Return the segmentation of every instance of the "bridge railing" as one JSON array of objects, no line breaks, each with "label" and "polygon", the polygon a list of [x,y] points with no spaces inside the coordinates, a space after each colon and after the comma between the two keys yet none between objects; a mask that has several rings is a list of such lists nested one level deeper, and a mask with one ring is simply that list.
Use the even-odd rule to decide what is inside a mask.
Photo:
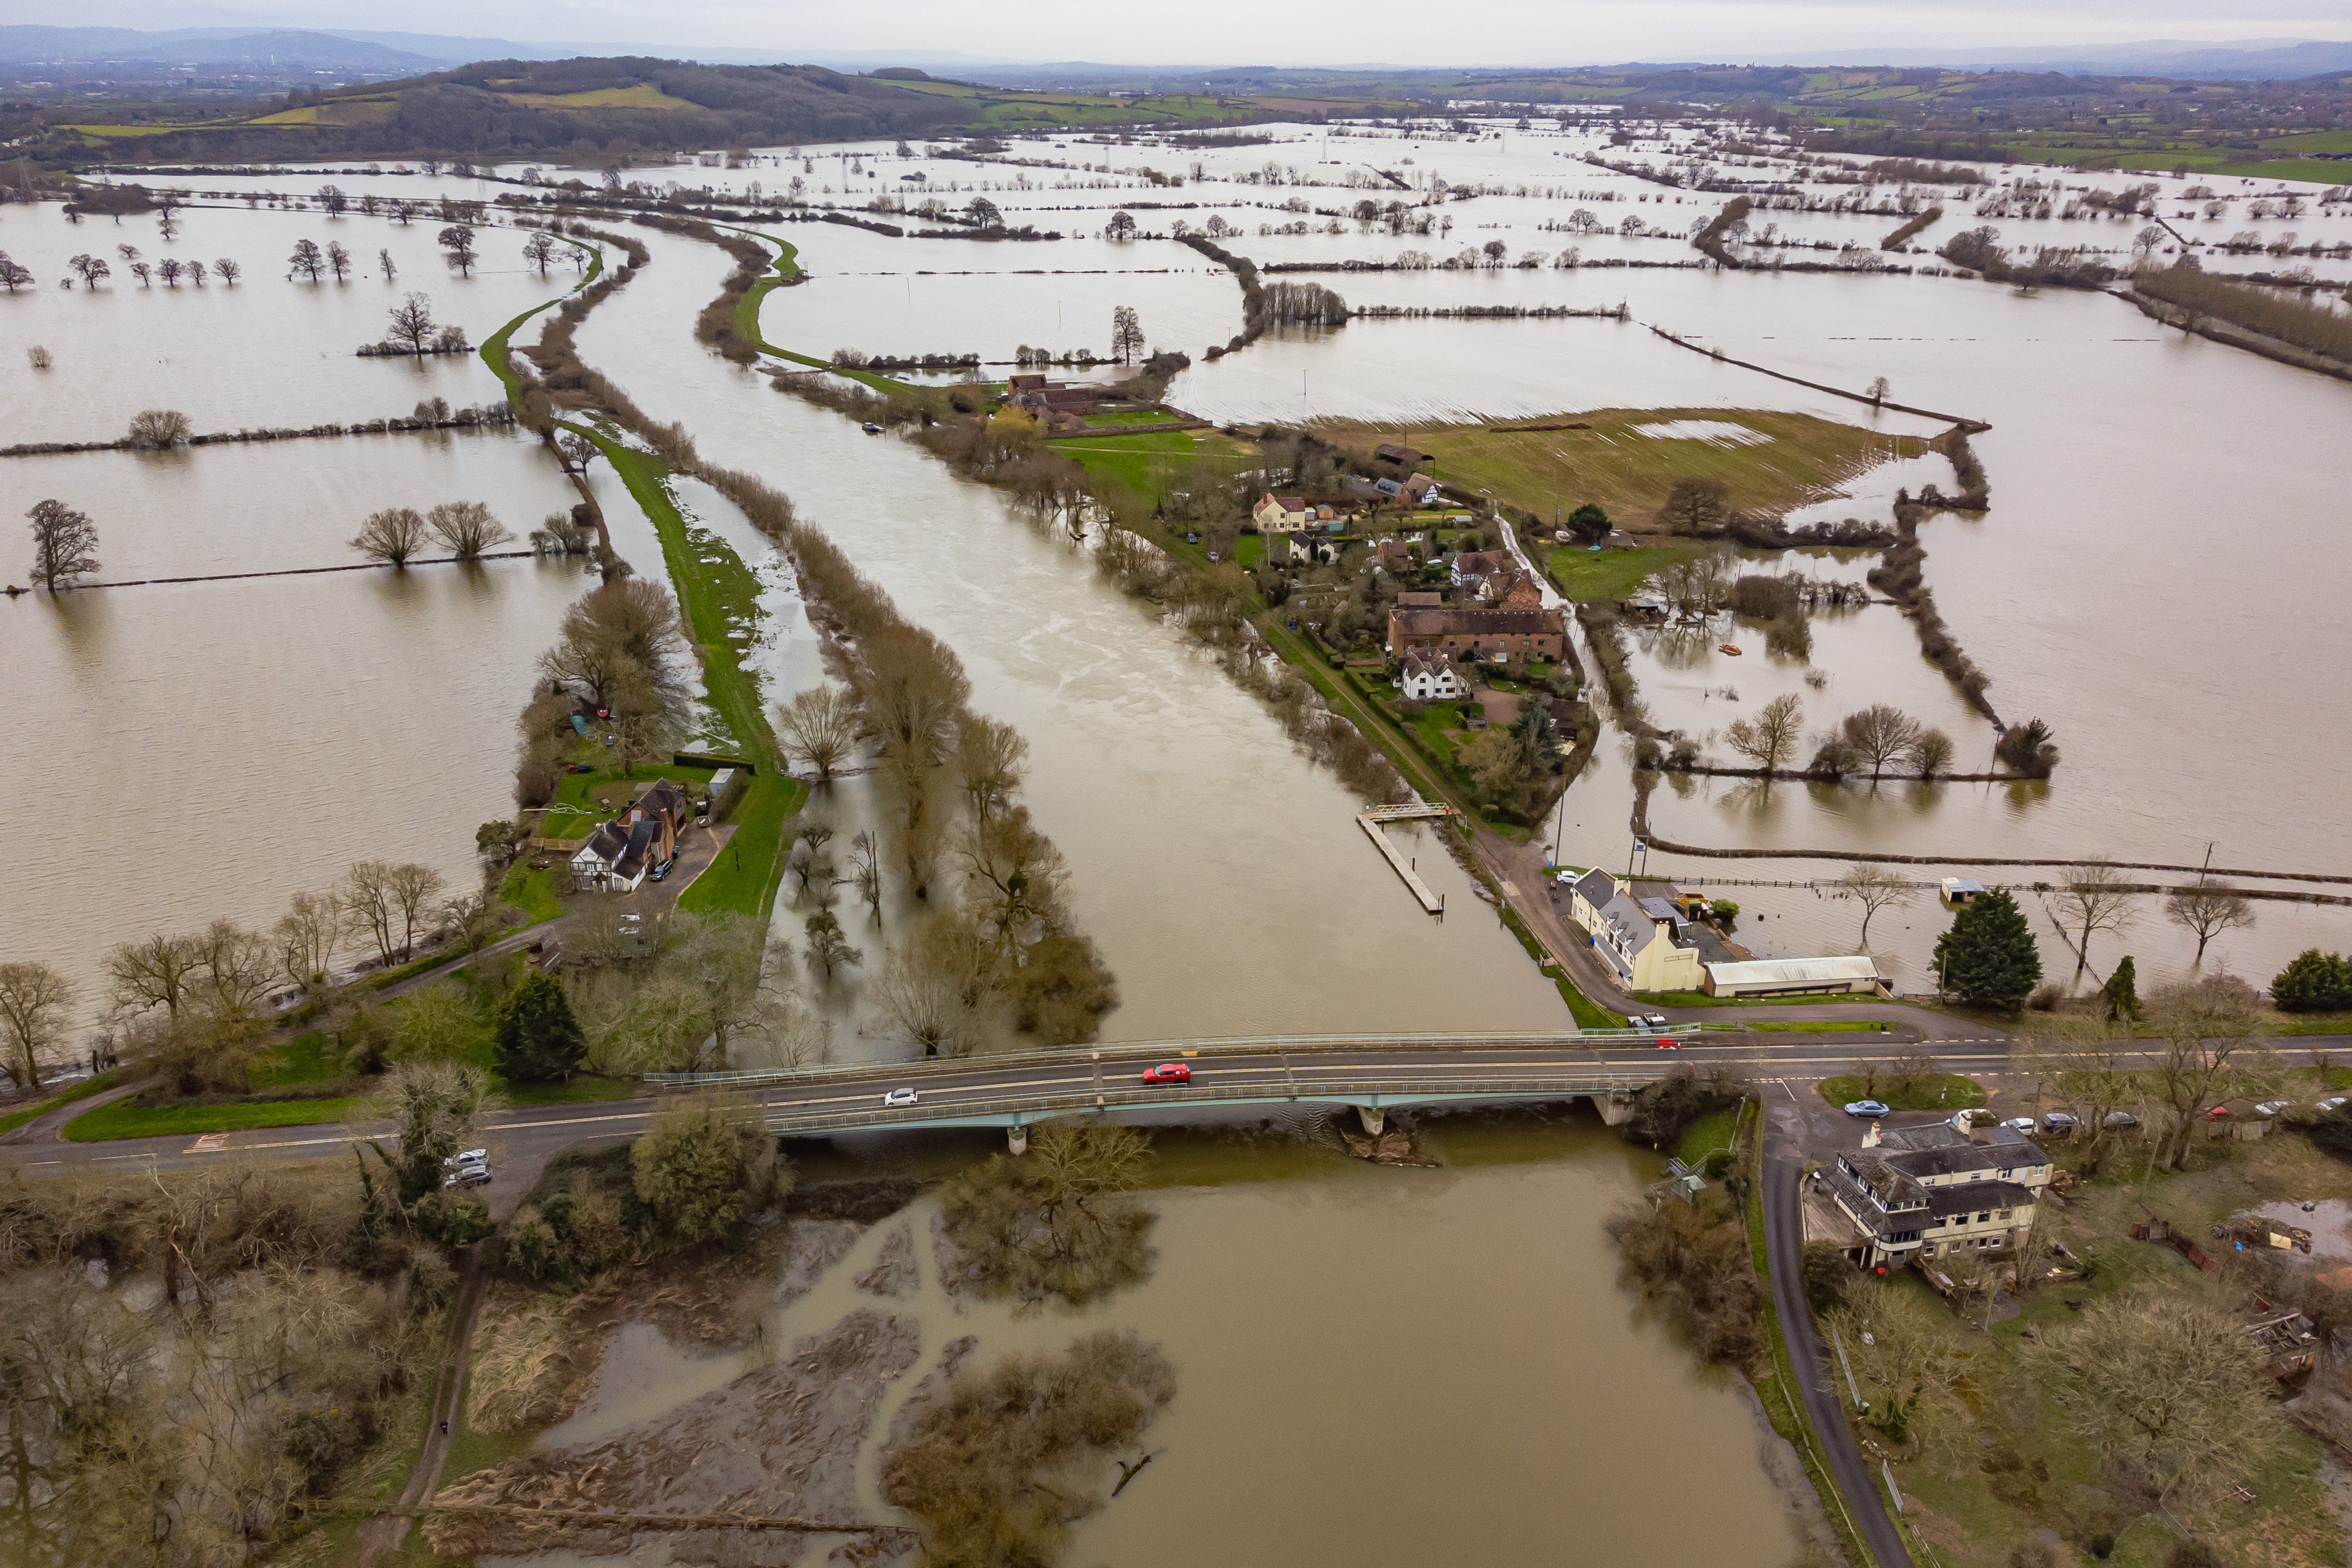
[{"label": "bridge railing", "polygon": [[1381,1078],[1318,1081],[1310,1086],[1264,1084],[1164,1089],[1123,1085],[1112,1091],[1074,1090],[1032,1095],[1009,1095],[860,1110],[779,1112],[766,1119],[771,1131],[826,1131],[1003,1118],[1042,1120],[1059,1114],[1103,1110],[1135,1110],[1164,1104],[1184,1106],[1220,1101],[1346,1103],[1355,1098],[1438,1099],[1529,1096],[1561,1097],[1636,1090],[1655,1081],[1654,1076],[1638,1071],[1569,1072],[1401,1079]]},{"label": "bridge railing", "polygon": [[1258,1036],[1129,1042],[990,1054],[985,1056],[679,1073],[647,1073],[641,1081],[656,1089],[748,1087],[877,1074],[934,1073],[1103,1060],[1161,1060],[1193,1056],[1296,1051],[1304,1054],[1341,1050],[1411,1050],[1414,1049],[1601,1047],[1748,1032],[1736,1024],[1694,1024],[1659,1028],[1630,1028],[1560,1034],[1497,1031],[1430,1034]]}]

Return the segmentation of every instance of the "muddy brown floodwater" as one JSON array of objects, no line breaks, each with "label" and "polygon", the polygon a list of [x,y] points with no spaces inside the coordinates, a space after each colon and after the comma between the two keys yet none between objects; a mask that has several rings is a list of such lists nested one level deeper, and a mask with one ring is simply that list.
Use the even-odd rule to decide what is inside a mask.
[{"label": "muddy brown floodwater", "polygon": [[[1763,1568],[1795,1556],[1799,1530],[1774,1478],[1793,1465],[1739,1382],[1697,1365],[1618,1284],[1603,1220],[1654,1173],[1653,1162],[1589,1120],[1509,1119],[1427,1122],[1422,1142],[1446,1162],[1442,1169],[1399,1171],[1350,1163],[1319,1143],[1286,1137],[1162,1133],[1156,1271],[1143,1286],[1086,1310],[1031,1313],[945,1295],[930,1240],[936,1199],[871,1228],[803,1295],[767,1319],[763,1352],[713,1356],[677,1346],[642,1322],[615,1330],[597,1386],[576,1415],[544,1435],[534,1451],[625,1452],[633,1431],[669,1425],[688,1406],[729,1419],[720,1389],[763,1387],[771,1355],[872,1310],[919,1327],[920,1354],[880,1397],[856,1466],[858,1515],[880,1522],[908,1522],[878,1493],[878,1440],[921,1376],[967,1335],[978,1364],[1012,1351],[1056,1350],[1097,1327],[1129,1328],[1162,1346],[1178,1369],[1177,1400],[1142,1438],[1159,1456],[1118,1499],[1080,1526],[1068,1562],[1153,1565],[1390,1565],[1687,1563]],[[812,1176],[838,1163],[801,1151]],[[911,1221],[913,1283],[900,1278]],[[538,1568],[581,1558],[521,1558]]]}]

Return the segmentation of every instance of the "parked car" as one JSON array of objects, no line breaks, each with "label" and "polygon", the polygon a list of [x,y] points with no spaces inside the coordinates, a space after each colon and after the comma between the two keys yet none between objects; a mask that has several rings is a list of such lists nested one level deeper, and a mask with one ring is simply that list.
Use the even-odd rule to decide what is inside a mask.
[{"label": "parked car", "polygon": [[1668,1026],[1668,1018],[1663,1014],[1651,1013],[1643,1016],[1643,1022],[1646,1026],[1655,1029],[1662,1029]]},{"label": "parked car", "polygon": [[1846,1103],[1843,1107],[1844,1113],[1852,1117],[1881,1117],[1890,1113],[1890,1107],[1874,1100],[1866,1099]]},{"label": "parked car", "polygon": [[1146,1070],[1140,1077],[1145,1084],[1184,1084],[1190,1082],[1192,1071],[1188,1065],[1179,1063],[1164,1063]]},{"label": "parked car", "polygon": [[2352,1104],[2352,1097],[2339,1096],[2330,1096],[2316,1102],[2315,1109],[2323,1113],[2332,1113],[2341,1110],[2348,1104]]},{"label": "parked car", "polygon": [[870,421],[862,424],[861,427],[864,433],[873,436],[877,436],[884,433],[883,427],[877,424]]},{"label": "parked car", "polygon": [[2007,1120],[2000,1124],[2018,1133],[2030,1135],[2037,1131],[2037,1125],[2032,1117],[2021,1117]]},{"label": "parked car", "polygon": [[897,1108],[910,1107],[918,1104],[918,1091],[910,1087],[901,1087],[888,1089],[881,1099],[885,1108]]},{"label": "parked car", "polygon": [[2079,1120],[2072,1113],[2061,1110],[2053,1110],[2044,1113],[2042,1119],[2043,1131],[2054,1133],[2071,1133],[2079,1128]]},{"label": "parked car", "polygon": [[2125,1130],[2135,1129],[2140,1125],[2138,1118],[2133,1113],[2123,1110],[2115,1110],[2105,1116],[2103,1125],[2109,1130]]},{"label": "parked car", "polygon": [[1984,1108],[1964,1108],[1954,1114],[1949,1120],[1949,1123],[1955,1130],[1963,1133],[1969,1132],[1979,1121],[1990,1122],[1996,1120],[1992,1111]]},{"label": "parked car", "polygon": [[2233,1114],[2226,1106],[2217,1105],[2209,1109],[2204,1114],[2203,1119],[2212,1122],[2230,1118]]},{"label": "parked car", "polygon": [[2284,1100],[2274,1100],[2256,1104],[2252,1109],[2256,1116],[2267,1119],[2275,1117],[2293,1107],[2294,1102]]},{"label": "parked car", "polygon": [[485,1149],[464,1151],[443,1161],[445,1171],[442,1185],[445,1189],[486,1184],[492,1180]]}]

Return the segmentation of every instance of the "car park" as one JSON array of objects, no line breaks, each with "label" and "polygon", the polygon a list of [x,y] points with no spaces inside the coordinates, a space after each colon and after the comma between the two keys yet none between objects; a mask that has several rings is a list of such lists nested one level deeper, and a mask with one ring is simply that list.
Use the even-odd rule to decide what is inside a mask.
[{"label": "car park", "polygon": [[887,1089],[881,1100],[886,1108],[900,1108],[915,1106],[918,1102],[918,1091],[910,1087],[902,1087]]},{"label": "car park", "polygon": [[1192,1075],[1190,1067],[1181,1063],[1164,1063],[1150,1068],[1140,1076],[1145,1084],[1189,1084]]},{"label": "car park", "polygon": [[1874,1100],[1864,1099],[1846,1103],[1843,1107],[1844,1113],[1851,1117],[1879,1117],[1890,1114],[1890,1107]]}]

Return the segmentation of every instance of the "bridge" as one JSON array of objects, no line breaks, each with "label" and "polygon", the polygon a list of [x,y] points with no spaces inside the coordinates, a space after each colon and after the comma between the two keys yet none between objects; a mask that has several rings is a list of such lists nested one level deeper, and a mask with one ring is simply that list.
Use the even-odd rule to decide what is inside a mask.
[{"label": "bridge", "polygon": [[[772,1131],[790,1138],[895,1128],[1005,1127],[1015,1148],[1024,1144],[1027,1126],[1057,1117],[1205,1108],[1312,1105],[1354,1108],[1369,1132],[1381,1131],[1387,1110],[1403,1106],[1546,1101],[1586,1097],[1612,1125],[1627,1119],[1635,1092],[1664,1077],[1685,1058],[1657,1047],[1659,1038],[1726,1043],[1747,1033],[1732,1026],[1665,1031],[1620,1030],[1580,1034],[1387,1035],[1158,1041],[897,1064],[650,1076],[648,1085],[663,1090],[744,1091],[757,1095]],[[1143,1071],[1162,1062],[1180,1062],[1192,1071],[1188,1085],[1147,1084]],[[899,1088],[917,1091],[913,1105],[885,1105],[882,1096]]]}]

